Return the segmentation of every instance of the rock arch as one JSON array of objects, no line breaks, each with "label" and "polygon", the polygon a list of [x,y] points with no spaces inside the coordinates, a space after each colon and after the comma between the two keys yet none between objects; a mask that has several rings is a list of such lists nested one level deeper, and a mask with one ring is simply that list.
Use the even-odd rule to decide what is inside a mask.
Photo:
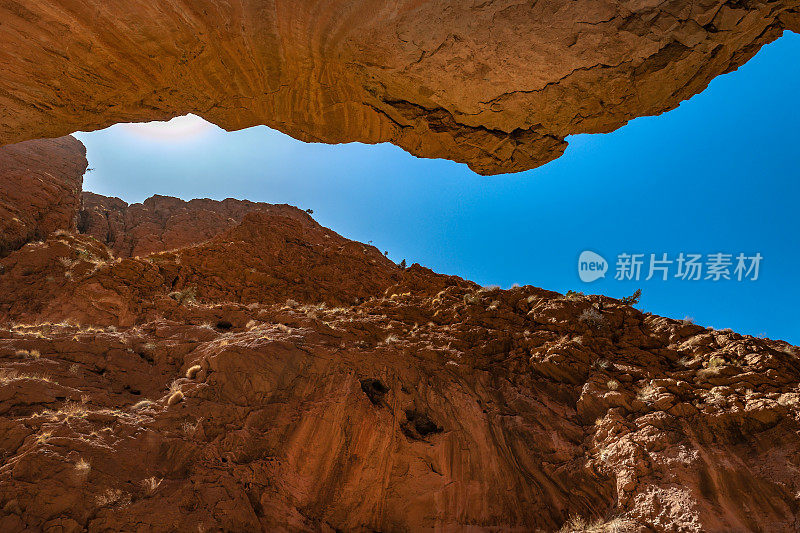
[{"label": "rock arch", "polygon": [[468,2],[451,0],[385,2],[378,0],[177,0],[158,2],[142,0],[43,0],[36,3],[1,0],[0,9],[0,145],[100,128],[119,122],[161,120],[192,112],[230,130],[264,123],[304,141],[393,143],[418,156],[446,158],[465,163],[483,175],[534,168],[563,154],[567,134],[609,132],[638,116],[660,114],[704,89],[713,77],[738,67],[786,29],[798,29],[798,0],[609,1],[569,0]]}]

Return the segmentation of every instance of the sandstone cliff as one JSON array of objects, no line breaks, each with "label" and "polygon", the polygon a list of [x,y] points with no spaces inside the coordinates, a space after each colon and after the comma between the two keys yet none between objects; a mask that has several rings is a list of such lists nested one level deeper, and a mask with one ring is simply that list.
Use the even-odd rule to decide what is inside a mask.
[{"label": "sandstone cliff", "polygon": [[2,0],[0,12],[0,145],[100,128],[119,122],[161,120],[192,112],[230,130],[264,123],[304,141],[394,143],[417,156],[451,158],[485,174],[525,170],[552,160],[564,152],[566,135],[612,131],[636,116],[660,114],[704,89],[713,78],[738,67],[786,29],[799,29],[798,0],[611,1],[607,0],[471,1],[292,0],[173,0],[165,3],[146,0],[42,0],[35,2]]},{"label": "sandstone cliff", "polygon": [[295,208],[240,202],[183,201],[161,197],[131,207],[118,200],[85,195],[81,232],[61,230],[29,242],[0,261],[0,531],[558,531],[793,531],[800,514],[800,419],[800,351],[784,342],[749,337],[643,313],[603,296],[566,296],[528,286],[507,290],[489,289],[415,265],[401,270],[375,248],[345,239]]},{"label": "sandstone cliff", "polygon": [[58,139],[30,141],[0,148],[0,257],[35,238],[41,238],[56,230],[74,230],[80,199],[83,175],[87,167],[84,146],[72,136]]}]

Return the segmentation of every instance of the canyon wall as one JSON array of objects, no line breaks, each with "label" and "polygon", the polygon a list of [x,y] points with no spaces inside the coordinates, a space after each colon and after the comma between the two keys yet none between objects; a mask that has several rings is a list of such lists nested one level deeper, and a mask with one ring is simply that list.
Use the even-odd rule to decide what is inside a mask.
[{"label": "canyon wall", "polygon": [[[527,286],[504,290],[487,288],[415,265],[401,269],[373,247],[343,238],[296,208],[229,200],[219,202],[158,197],[130,206],[119,200],[86,193],[80,210],[73,190],[61,187],[63,160],[81,161],[83,149],[73,140],[46,143],[54,169],[40,168],[40,189],[59,191],[80,216],[74,229],[69,217],[0,259],[0,521],[1,531],[528,531],[661,532],[794,531],[800,523],[800,350],[784,342],[750,337],[648,314],[605,296],[564,295]],[[14,205],[38,210],[41,203],[15,198]]]},{"label": "canyon wall", "polygon": [[305,141],[335,143],[356,141],[368,143],[391,142],[418,156],[459,160],[482,174],[520,171],[540,165],[562,155],[568,134],[610,132],[635,117],[662,113],[704,89],[714,77],[737,68],[786,29],[799,29],[798,0],[602,1],[588,0],[486,1],[276,0],[45,0],[34,2],[0,0],[0,145],[100,128],[119,122],[162,120],[193,112],[229,130],[264,124]]},{"label": "canyon wall", "polygon": [[34,239],[41,239],[55,230],[75,231],[77,213],[80,206],[83,175],[87,168],[86,151],[83,145],[75,138],[68,136],[57,139],[28,141],[0,148],[0,257]]}]

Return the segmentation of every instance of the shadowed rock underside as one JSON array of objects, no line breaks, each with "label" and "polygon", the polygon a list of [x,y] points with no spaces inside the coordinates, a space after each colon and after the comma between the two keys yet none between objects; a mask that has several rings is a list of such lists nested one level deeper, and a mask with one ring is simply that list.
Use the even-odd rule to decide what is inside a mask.
[{"label": "shadowed rock underside", "polygon": [[35,2],[1,0],[0,9],[0,145],[100,128],[119,122],[163,120],[187,113],[197,114],[229,130],[264,124],[306,141],[336,143],[356,141],[368,143],[391,142],[417,156],[457,160],[484,174],[521,171],[546,163],[563,154],[568,134],[610,132],[635,117],[663,113],[704,89],[714,77],[737,68],[786,29],[799,29],[798,0],[611,1],[607,0],[471,1],[291,0],[175,0],[168,2],[137,0],[42,0]]}]

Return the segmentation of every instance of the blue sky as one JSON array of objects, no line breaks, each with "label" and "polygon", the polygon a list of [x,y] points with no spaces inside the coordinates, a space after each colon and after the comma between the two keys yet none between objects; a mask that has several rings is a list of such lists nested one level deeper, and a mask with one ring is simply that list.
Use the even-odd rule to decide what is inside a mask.
[{"label": "blue sky", "polygon": [[[136,203],[154,194],[191,198],[239,198],[313,208],[315,219],[347,237],[375,245],[397,261],[417,262],[443,273],[459,275],[485,285],[529,284],[565,293],[568,289],[620,297],[642,288],[641,309],[676,318],[691,317],[700,324],[800,343],[800,285],[796,278],[800,257],[797,215],[800,186],[798,163],[800,70],[793,68],[800,53],[800,35],[787,33],[737,71],[717,78],[706,91],[663,116],[640,118],[611,134],[573,136],[565,156],[539,169],[512,175],[480,177],[462,165],[447,161],[417,159],[393,146],[305,144],[263,126],[230,133],[189,118],[167,127],[119,125],[97,132],[76,134],[86,145],[92,171],[86,176],[84,189]],[[763,255],[758,281],[614,280],[615,263],[622,252],[676,256],[679,252]],[[584,249],[599,253],[610,263],[607,277],[586,284],[578,278],[577,259]]]}]

